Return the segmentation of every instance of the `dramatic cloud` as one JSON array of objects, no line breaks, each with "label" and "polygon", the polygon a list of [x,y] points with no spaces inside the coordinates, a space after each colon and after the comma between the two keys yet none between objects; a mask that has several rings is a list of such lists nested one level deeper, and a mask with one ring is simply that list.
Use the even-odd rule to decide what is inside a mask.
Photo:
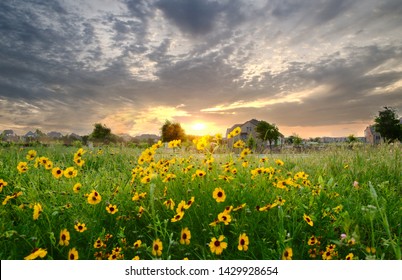
[{"label": "dramatic cloud", "polygon": [[6,0],[0,2],[0,130],[13,129],[20,134],[38,128],[45,131],[56,130],[65,133],[90,134],[96,121],[104,123],[116,133],[140,134],[145,133],[157,133],[166,119],[178,121],[190,132],[195,123],[208,124],[204,133],[224,133],[228,127],[254,118],[276,123],[285,135],[297,133],[304,137],[323,136],[362,135],[365,128],[383,106],[392,106],[402,114],[402,9],[399,0],[375,1],[326,0],[322,1],[279,0],[266,1],[228,0],[224,1],[202,0],[126,0],[114,1],[98,0],[16,1]]}]

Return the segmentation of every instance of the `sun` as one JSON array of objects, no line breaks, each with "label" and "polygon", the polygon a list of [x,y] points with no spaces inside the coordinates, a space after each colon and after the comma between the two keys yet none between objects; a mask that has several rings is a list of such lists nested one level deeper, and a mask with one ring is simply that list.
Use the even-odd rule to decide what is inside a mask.
[{"label": "sun", "polygon": [[192,125],[192,130],[197,131],[202,131],[206,129],[206,125],[203,123],[196,123]]}]

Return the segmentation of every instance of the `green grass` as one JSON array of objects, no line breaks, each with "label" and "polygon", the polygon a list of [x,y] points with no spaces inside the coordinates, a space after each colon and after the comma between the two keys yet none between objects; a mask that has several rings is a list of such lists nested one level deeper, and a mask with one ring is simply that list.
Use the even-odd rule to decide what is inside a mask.
[{"label": "green grass", "polygon": [[[9,199],[5,205],[0,205],[0,259],[22,259],[27,256],[36,248],[47,249],[47,254],[43,259],[67,259],[69,250],[74,247],[79,252],[79,259],[94,259],[96,254],[104,259],[112,256],[118,246],[122,251],[113,255],[119,258],[130,259],[137,256],[141,259],[281,259],[285,248],[292,248],[293,259],[321,259],[327,250],[332,259],[345,259],[351,252],[354,259],[401,259],[402,154],[400,145],[387,145],[374,147],[364,145],[355,147],[333,147],[323,151],[300,154],[247,155],[248,166],[244,168],[238,154],[234,153],[214,155],[214,162],[207,164],[203,162],[212,155],[186,151],[158,148],[151,163],[138,164],[138,159],[143,151],[121,147],[105,147],[100,151],[87,149],[82,158],[86,163],[81,167],[74,164],[74,154],[78,149],[59,146],[21,148],[17,147],[0,148],[0,178],[7,183],[0,194],[0,202],[17,192],[23,192],[20,196]],[[30,149],[37,150],[37,157],[44,156],[62,169],[73,166],[78,170],[78,177],[57,179],[43,166],[34,167],[35,160],[29,162],[25,157]],[[308,181],[297,180],[298,185],[282,189],[275,186],[278,180],[289,178],[295,183],[294,176],[300,170],[308,174]],[[245,208],[230,212],[231,222],[227,225],[219,223],[215,226],[210,225],[228,206],[236,207],[246,203]],[[219,255],[212,253],[209,246],[212,238],[224,235],[228,247]],[[181,200],[188,201],[194,196],[194,201],[180,221],[172,222],[177,206]],[[145,174],[132,178],[132,170],[138,166],[153,173],[150,183],[140,183]],[[250,241],[248,251],[238,251],[238,241],[240,233],[246,233]],[[217,186],[225,190],[226,200],[218,204],[211,195]],[[251,171],[259,167],[274,168],[275,172],[270,179],[268,174],[262,174],[252,177]],[[158,238],[163,242],[162,256],[153,256],[151,243]],[[95,189],[102,197],[99,204],[91,205],[85,196]],[[180,244],[180,231],[186,227],[191,231],[190,245]],[[68,246],[59,245],[60,233],[62,229],[68,229],[71,238]],[[40,203],[44,209],[37,220],[33,220],[33,207],[34,203]],[[280,196],[285,202],[266,211],[258,211],[261,207],[275,202]],[[28,171],[20,174],[16,166],[23,161],[28,162]],[[75,230],[74,225],[78,222],[85,223],[88,229],[82,233]],[[105,210],[109,204],[117,205],[118,212],[112,215]],[[138,201],[131,200],[135,192],[140,193],[146,192],[146,196]],[[163,203],[171,198],[176,204],[173,210],[167,208]],[[175,174],[176,178],[168,182],[163,182],[165,173]],[[192,176],[198,168],[207,172],[202,178]],[[231,162],[230,171],[236,168],[237,174],[226,172],[222,166]],[[94,243],[99,238],[106,244],[101,248],[94,248]],[[72,188],[77,182],[82,184],[81,190],[76,194]],[[303,218],[304,213],[310,217],[314,223],[311,227]],[[319,244],[309,245],[308,241],[314,234]],[[234,178],[228,182],[220,179],[221,174]],[[134,248],[133,243],[138,240],[142,241],[141,248]],[[190,164],[194,166],[188,173],[182,170]],[[275,159],[281,159],[285,165],[277,166]],[[266,162],[259,161],[262,156],[269,158]],[[335,245],[334,251],[326,248],[330,245]],[[140,206],[146,210],[139,215]],[[376,249],[368,252],[367,247]]]}]

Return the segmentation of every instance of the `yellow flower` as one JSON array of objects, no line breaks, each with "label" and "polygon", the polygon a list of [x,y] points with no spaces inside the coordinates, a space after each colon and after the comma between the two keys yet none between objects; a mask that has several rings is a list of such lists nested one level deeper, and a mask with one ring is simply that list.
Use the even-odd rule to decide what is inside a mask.
[{"label": "yellow flower", "polygon": [[30,255],[29,255],[23,258],[26,260],[32,260],[38,258],[36,257],[44,258],[47,254],[47,250],[45,249],[39,248],[35,248]]},{"label": "yellow flower", "polygon": [[94,244],[94,248],[99,248],[103,247],[104,244],[100,238],[98,236],[98,239],[96,240]]},{"label": "yellow flower", "polygon": [[30,150],[26,156],[26,159],[30,161],[34,159],[36,157],[37,153],[35,150]]},{"label": "yellow flower", "polygon": [[186,202],[188,203],[185,203],[182,207],[186,210],[190,208],[193,203],[195,199],[194,195],[193,197],[189,198],[191,199]]},{"label": "yellow flower", "polygon": [[161,241],[159,240],[161,239],[157,239],[153,241],[152,250],[152,254],[155,256],[160,256],[162,255],[163,245]]},{"label": "yellow flower", "polygon": [[244,148],[245,146],[245,142],[241,140],[239,140],[237,141],[233,144],[234,149],[235,148]]},{"label": "yellow flower", "polygon": [[75,159],[74,157],[74,161],[77,166],[82,167],[84,165],[85,161],[80,157],[76,157]]},{"label": "yellow flower", "polygon": [[37,220],[38,219],[40,214],[42,213],[43,209],[40,203],[35,203],[33,209],[34,207],[33,218],[35,220]]},{"label": "yellow flower", "polygon": [[57,179],[61,178],[62,177],[64,173],[63,170],[62,170],[58,167],[54,167],[52,170],[52,175]]},{"label": "yellow flower", "polygon": [[60,234],[60,238],[59,245],[63,246],[67,246],[69,245],[70,235],[70,234],[67,229],[62,229],[64,230],[61,230]]},{"label": "yellow flower", "polygon": [[224,242],[225,236],[221,234],[217,240],[215,237],[212,238],[210,243],[209,244],[209,245],[211,252],[217,254],[215,255],[219,255],[222,254],[223,250],[227,248],[227,242]]},{"label": "yellow flower", "polygon": [[354,254],[353,253],[349,253],[346,257],[345,259],[348,260],[353,260],[354,256]]},{"label": "yellow flower", "polygon": [[188,244],[190,244],[191,234],[191,233],[187,227],[181,230],[181,232],[180,237],[181,235],[180,242],[182,244],[190,245]]},{"label": "yellow flower", "polygon": [[28,166],[27,162],[19,162],[18,166],[17,164],[17,168],[19,172],[19,173],[23,173],[27,171],[28,170]]},{"label": "yellow flower", "polygon": [[4,187],[8,185],[8,183],[2,179],[0,179],[0,192],[2,192],[3,188]]},{"label": "yellow flower", "polygon": [[87,228],[85,224],[86,223],[78,223],[74,225],[74,228],[77,230],[75,231],[81,232],[85,232],[83,231],[87,230]]},{"label": "yellow flower", "polygon": [[224,190],[222,188],[218,187],[219,188],[215,188],[215,190],[213,192],[213,197],[218,203],[223,202],[225,201],[226,197]]},{"label": "yellow flower", "polygon": [[101,199],[101,195],[96,191],[94,190],[88,195],[87,199],[88,203],[94,205],[100,203]]},{"label": "yellow flower", "polygon": [[68,260],[78,260],[79,258],[78,251],[74,248],[73,248],[69,250],[68,255]]},{"label": "yellow flower", "polygon": [[48,160],[46,164],[44,165],[46,170],[49,170],[53,168],[53,162],[49,160]]},{"label": "yellow flower", "polygon": [[293,254],[292,248],[287,247],[283,253],[282,256],[282,260],[292,260]]},{"label": "yellow flower", "polygon": [[284,164],[284,162],[282,160],[278,159],[274,161],[276,162],[275,163],[279,166],[283,166]]},{"label": "yellow flower", "polygon": [[228,215],[228,213],[224,211],[224,212],[219,213],[218,216],[218,220],[219,222],[223,222],[225,225],[229,225],[230,221],[231,223],[231,217],[229,213]]},{"label": "yellow flower", "polygon": [[206,174],[206,172],[202,170],[197,169],[195,173],[197,177],[204,177]]},{"label": "yellow flower", "polygon": [[246,233],[242,233],[241,235],[240,233],[238,245],[238,250],[242,251],[246,251],[248,250],[249,240],[248,235],[247,237]]},{"label": "yellow flower", "polygon": [[142,245],[142,241],[141,240],[137,240],[133,245],[135,249],[141,248],[139,247]]},{"label": "yellow flower", "polygon": [[69,167],[65,169],[64,172],[64,176],[67,178],[73,178],[77,176],[78,172],[74,167]]},{"label": "yellow flower", "polygon": [[106,208],[107,212],[111,214],[116,214],[114,213],[118,212],[118,209],[116,205],[109,204]]},{"label": "yellow flower", "polygon": [[175,205],[174,201],[170,198],[170,199],[165,201],[163,204],[165,205],[167,209],[173,210]]},{"label": "yellow flower", "polygon": [[175,222],[179,221],[183,218],[184,214],[184,211],[177,213],[171,220],[171,222]]},{"label": "yellow flower", "polygon": [[308,215],[304,214],[303,217],[304,220],[311,226],[313,226],[313,221],[312,220]]},{"label": "yellow flower", "polygon": [[76,183],[73,187],[74,194],[75,193],[79,193],[80,190],[82,186],[81,183]]},{"label": "yellow flower", "polygon": [[87,152],[82,148],[78,149],[78,151],[74,154],[74,158],[81,157],[82,157],[85,152]]}]

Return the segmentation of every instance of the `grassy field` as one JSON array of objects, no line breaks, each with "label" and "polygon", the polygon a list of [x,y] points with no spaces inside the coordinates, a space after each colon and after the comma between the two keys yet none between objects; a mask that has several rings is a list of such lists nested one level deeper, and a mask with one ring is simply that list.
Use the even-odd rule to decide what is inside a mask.
[{"label": "grassy field", "polygon": [[57,146],[24,148],[16,147],[0,148],[0,259],[7,259],[193,259],[379,259],[401,259],[402,161],[401,145],[334,147],[323,151],[300,154],[276,154],[256,155],[241,147],[233,149],[233,153],[217,154],[203,151],[202,145],[192,152],[185,152],[178,147],[169,149],[156,145],[146,150],[131,149],[122,147],[78,148]]}]

